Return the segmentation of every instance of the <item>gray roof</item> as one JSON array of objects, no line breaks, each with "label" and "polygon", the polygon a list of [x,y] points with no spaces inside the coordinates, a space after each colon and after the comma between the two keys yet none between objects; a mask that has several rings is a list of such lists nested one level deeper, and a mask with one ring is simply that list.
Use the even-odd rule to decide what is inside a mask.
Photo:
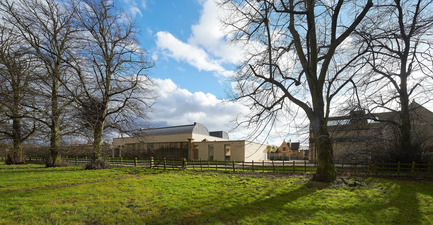
[{"label": "gray roof", "polygon": [[156,128],[146,129],[142,131],[147,135],[167,135],[178,134],[193,133],[205,135],[209,136],[209,132],[207,128],[202,124],[198,123],[194,123],[194,124],[187,125],[175,126]]},{"label": "gray roof", "polygon": [[225,139],[229,139],[228,133],[224,131],[213,131],[209,132],[210,136],[217,137]]}]

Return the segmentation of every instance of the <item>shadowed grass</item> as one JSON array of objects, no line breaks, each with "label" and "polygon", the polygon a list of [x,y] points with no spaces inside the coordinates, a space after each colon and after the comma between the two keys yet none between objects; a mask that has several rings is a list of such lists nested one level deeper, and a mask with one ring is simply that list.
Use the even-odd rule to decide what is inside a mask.
[{"label": "shadowed grass", "polygon": [[262,175],[235,174],[193,171],[164,171],[127,168],[116,168],[104,170],[84,170],[79,167],[43,168],[36,165],[7,166],[0,163],[0,224],[179,224],[400,224],[431,224],[433,220],[433,182],[429,181],[393,180],[370,178],[364,180],[363,187],[348,187],[338,183],[326,185],[309,181],[308,177],[299,176],[293,177]]}]

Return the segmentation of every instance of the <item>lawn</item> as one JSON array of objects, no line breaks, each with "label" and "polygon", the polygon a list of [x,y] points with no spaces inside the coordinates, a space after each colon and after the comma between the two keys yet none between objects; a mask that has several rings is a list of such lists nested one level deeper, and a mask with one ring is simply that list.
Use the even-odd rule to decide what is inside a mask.
[{"label": "lawn", "polygon": [[190,171],[168,171],[128,168],[116,168],[104,170],[84,170],[80,167],[46,168],[37,164],[10,166],[0,163],[0,224],[180,224],[433,224],[433,181],[423,180],[408,180],[369,178],[362,178],[361,186],[349,187],[339,182],[329,185],[311,182],[307,176],[280,176],[256,174]]}]

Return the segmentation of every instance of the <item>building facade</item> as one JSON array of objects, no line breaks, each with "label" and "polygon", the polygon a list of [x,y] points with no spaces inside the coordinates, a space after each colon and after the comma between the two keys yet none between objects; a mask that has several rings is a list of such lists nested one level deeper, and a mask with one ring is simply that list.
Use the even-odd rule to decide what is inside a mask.
[{"label": "building facade", "polygon": [[[348,116],[330,117],[328,121],[328,131],[333,141],[334,160],[337,162],[351,162],[384,161],[391,160],[394,156],[396,147],[399,143],[399,124],[400,112],[388,112],[367,114],[363,111],[352,111]],[[433,146],[433,113],[429,110],[413,101],[410,105],[411,131],[412,141],[422,149],[419,154],[425,154],[421,157],[431,157]],[[317,161],[317,152],[315,148],[313,135],[310,131],[309,156],[309,160],[313,161]]]},{"label": "building facade", "polygon": [[117,156],[144,158],[152,157],[159,158],[178,159],[185,158],[189,160],[212,160],[221,161],[225,160],[236,161],[244,161],[251,160],[266,159],[266,155],[265,146],[255,143],[242,140],[230,140],[228,134],[223,131],[213,131],[209,132],[207,128],[202,124],[198,123],[187,125],[175,126],[142,130],[142,134],[135,137],[119,138],[114,138],[112,144]]},{"label": "building facade", "polygon": [[300,149],[300,143],[298,142],[292,142],[290,139],[288,144],[285,140],[283,142],[276,151],[269,153],[269,159],[272,160],[300,160],[304,159],[304,155],[305,151],[301,150]]}]

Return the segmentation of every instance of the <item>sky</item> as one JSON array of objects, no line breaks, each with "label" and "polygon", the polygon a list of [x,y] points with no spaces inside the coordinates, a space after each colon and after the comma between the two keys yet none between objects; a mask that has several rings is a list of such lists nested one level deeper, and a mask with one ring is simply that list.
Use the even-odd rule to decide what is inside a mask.
[{"label": "sky", "polygon": [[136,22],[139,29],[139,42],[148,52],[156,65],[150,70],[150,76],[154,79],[158,97],[149,116],[153,126],[171,126],[189,124],[196,122],[204,124],[210,131],[221,130],[228,132],[231,139],[245,139],[278,146],[285,140],[300,141],[286,132],[272,131],[270,137],[266,132],[258,137],[250,135],[252,131],[245,128],[234,129],[236,125],[235,120],[238,115],[248,115],[249,109],[239,103],[230,101],[229,94],[231,90],[231,78],[235,73],[236,65],[240,63],[242,58],[242,47],[227,41],[227,33],[219,20],[224,16],[224,12],[211,0],[119,0],[123,7]]}]

